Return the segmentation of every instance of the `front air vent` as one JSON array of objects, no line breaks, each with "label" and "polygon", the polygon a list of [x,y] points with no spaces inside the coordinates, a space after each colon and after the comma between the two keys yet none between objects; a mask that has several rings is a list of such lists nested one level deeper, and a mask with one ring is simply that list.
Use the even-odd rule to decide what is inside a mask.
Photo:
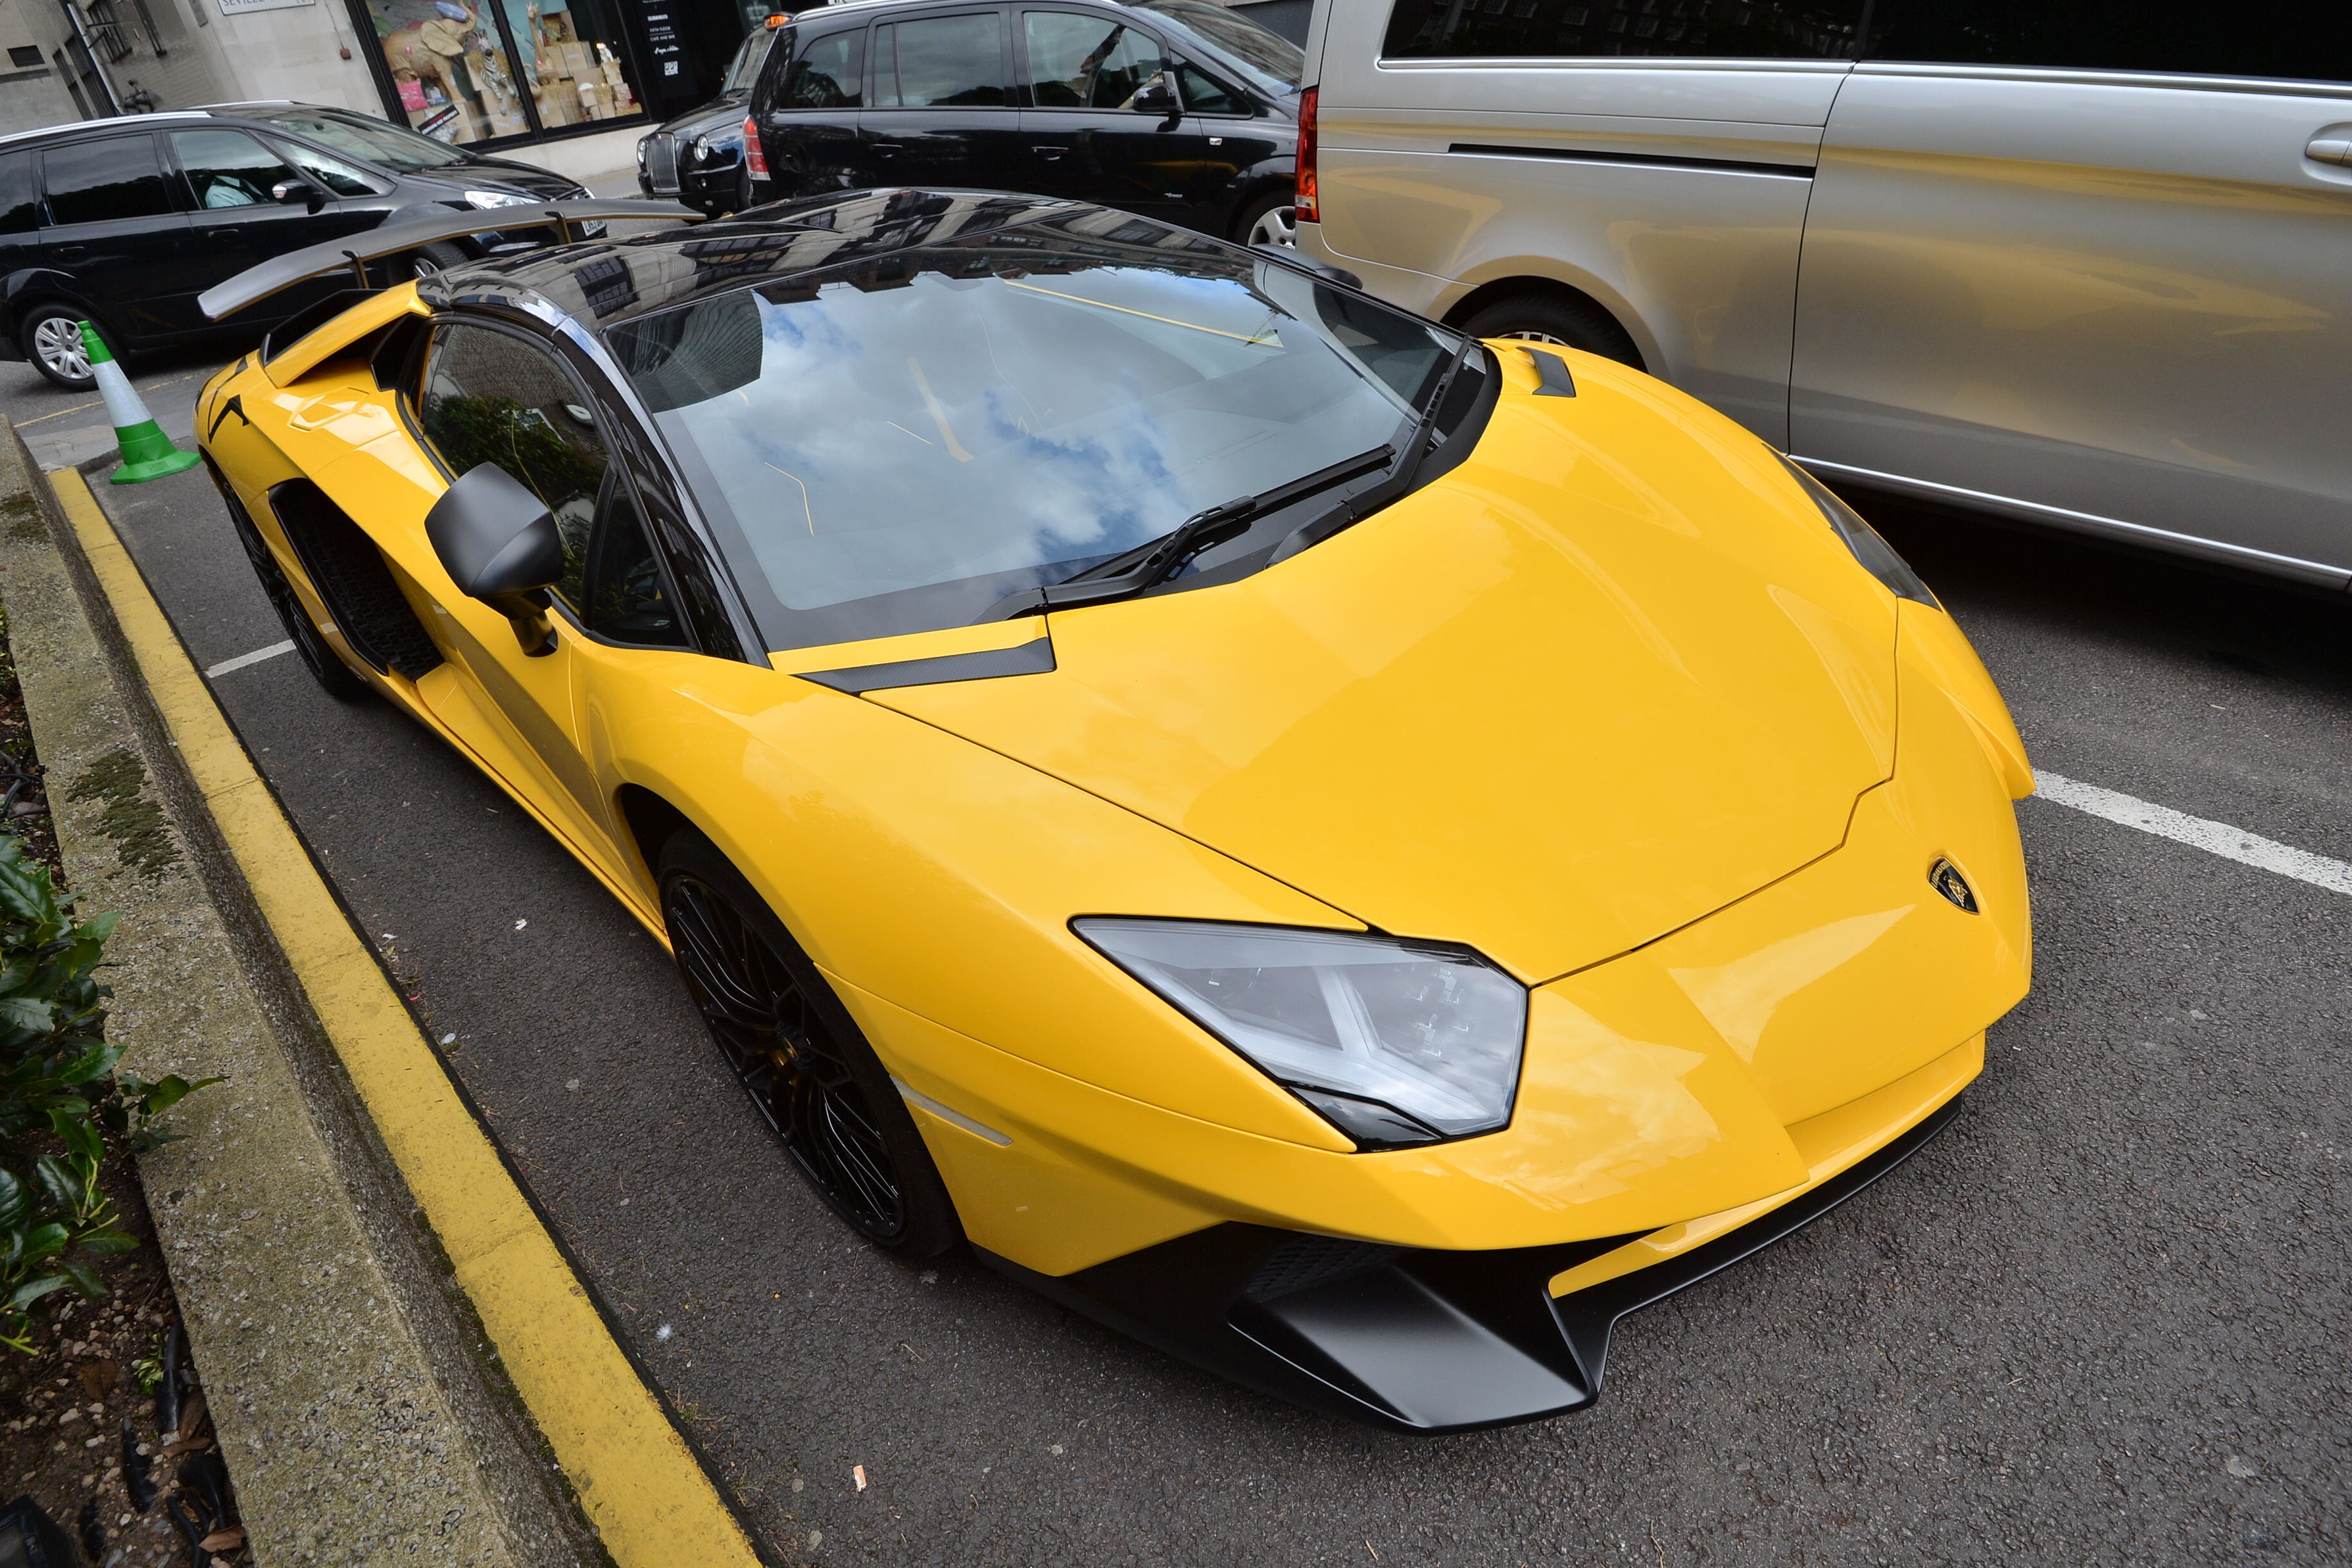
[{"label": "front air vent", "polygon": [[1301,1233],[1284,1241],[1265,1259],[1243,1291],[1244,1301],[1265,1302],[1370,1270],[1401,1255],[1398,1247]]},{"label": "front air vent", "polygon": [[414,682],[442,663],[441,654],[400,590],[380,550],[349,517],[309,480],[289,480],[268,492],[269,507],[334,622],[353,653],[381,673],[396,673]]}]

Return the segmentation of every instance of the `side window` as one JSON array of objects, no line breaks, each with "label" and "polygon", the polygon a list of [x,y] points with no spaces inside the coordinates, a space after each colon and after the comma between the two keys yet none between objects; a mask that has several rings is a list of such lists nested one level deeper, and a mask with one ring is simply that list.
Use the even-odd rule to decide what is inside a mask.
[{"label": "side window", "polygon": [[2246,15],[2210,6],[2151,5],[2130,0],[2074,0],[2060,5],[2034,0],[1877,0],[1866,57],[1871,58],[1929,63],[1976,64],[2335,80],[2352,78],[2352,63],[2302,26],[2251,24]]},{"label": "side window", "polygon": [[51,220],[57,225],[167,215],[173,211],[152,136],[143,133],[51,147],[43,152],[44,178]]},{"label": "side window", "polygon": [[341,160],[300,144],[271,141],[269,144],[292,162],[301,175],[337,197],[351,197],[383,193],[385,188],[379,182]]},{"label": "side window", "polygon": [[933,17],[876,27],[875,99],[876,108],[957,107],[997,107],[1008,102],[1003,79],[1000,17],[992,12]]},{"label": "side window", "polygon": [[289,167],[253,136],[234,130],[199,130],[171,132],[172,144],[194,206],[205,211],[277,204],[272,187],[297,176]]},{"label": "side window", "polygon": [[1142,88],[1161,75],[1167,64],[1156,41],[1145,34],[1101,17],[1070,12],[1030,11],[1023,14],[1032,99],[1040,108],[1125,109]]},{"label": "side window", "polygon": [[688,645],[630,486],[615,473],[611,483],[606,508],[593,543],[586,622],[593,632],[612,641],[656,647],[684,647]]},{"label": "side window", "polygon": [[[1396,0],[1384,39],[1383,57],[1388,58],[1639,57],[1739,58],[1843,58],[1856,54],[1863,0]],[[2004,0],[2021,8],[2026,0]]]},{"label": "side window", "polygon": [[494,463],[538,495],[552,513],[562,533],[566,570],[554,591],[577,612],[583,606],[587,546],[610,457],[590,406],[572,378],[547,352],[509,333],[456,324],[436,331],[418,413],[425,434],[453,475],[461,476],[485,462]]},{"label": "side window", "polygon": [[1174,67],[1183,105],[1187,110],[1199,114],[1248,116],[1251,112],[1250,101],[1239,92],[1187,61],[1178,60]]},{"label": "side window", "polygon": [[825,110],[859,108],[862,92],[864,28],[859,28],[813,38],[791,64],[778,100],[778,108]]},{"label": "side window", "polygon": [[35,178],[34,153],[27,152],[0,155],[0,233],[22,233],[37,229],[40,223],[39,195]]}]

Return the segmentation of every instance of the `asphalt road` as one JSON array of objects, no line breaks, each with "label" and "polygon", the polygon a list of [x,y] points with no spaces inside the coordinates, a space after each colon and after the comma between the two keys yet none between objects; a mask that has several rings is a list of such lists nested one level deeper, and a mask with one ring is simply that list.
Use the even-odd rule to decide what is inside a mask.
[{"label": "asphalt road", "polygon": [[[2034,882],[2038,968],[2032,996],[1993,1031],[1990,1065],[1953,1128],[1901,1171],[1792,1239],[1621,1326],[1605,1395],[1587,1415],[1489,1434],[1413,1441],[1291,1411],[1169,1362],[958,1260],[914,1272],[866,1250],[803,1192],[720,1066],[656,946],[483,777],[381,702],[335,703],[286,656],[223,674],[215,687],[249,747],[389,963],[619,1325],[781,1559],[867,1564],[1973,1563],[2340,1563],[2352,1560],[2352,899],[2036,800],[2018,808]],[[2352,604],[1884,505],[1867,507],[1969,627],[2044,768],[2337,858],[2352,858]],[[281,639],[201,472],[138,488],[98,489],[201,665]],[[21,419],[59,402],[21,367],[0,367],[0,408]]]}]

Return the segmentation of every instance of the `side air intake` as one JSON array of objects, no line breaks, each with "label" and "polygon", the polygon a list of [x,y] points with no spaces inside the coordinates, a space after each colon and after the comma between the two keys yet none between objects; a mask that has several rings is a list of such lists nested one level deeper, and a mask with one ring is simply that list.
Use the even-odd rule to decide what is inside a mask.
[{"label": "side air intake", "polygon": [[285,481],[269,491],[269,505],[309,578],[352,650],[376,670],[416,680],[442,663],[442,656],[400,590],[380,551],[353,521],[310,480]]}]

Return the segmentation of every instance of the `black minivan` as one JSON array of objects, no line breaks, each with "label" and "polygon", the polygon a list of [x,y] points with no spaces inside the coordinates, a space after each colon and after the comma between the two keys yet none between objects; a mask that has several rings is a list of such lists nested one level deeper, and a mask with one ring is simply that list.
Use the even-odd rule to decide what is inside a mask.
[{"label": "black minivan", "polygon": [[[0,139],[0,358],[26,358],[54,383],[79,392],[94,383],[76,323],[89,319],[117,355],[215,338],[253,337],[339,286],[331,280],[291,288],[223,325],[208,321],[196,303],[203,291],[271,256],[377,226],[399,210],[425,205],[481,208],[586,197],[577,183],[527,163],[477,155],[351,110],[292,103],[254,103],[86,122]],[[529,232],[435,244],[400,260],[404,272],[422,274],[499,250],[529,248],[554,236]]]},{"label": "black minivan", "polygon": [[884,185],[1005,190],[1100,203],[1247,243],[1290,244],[1298,94],[1305,57],[1294,44],[1208,0],[854,0],[803,13],[780,30],[752,95],[745,145],[751,193],[759,202]]}]

